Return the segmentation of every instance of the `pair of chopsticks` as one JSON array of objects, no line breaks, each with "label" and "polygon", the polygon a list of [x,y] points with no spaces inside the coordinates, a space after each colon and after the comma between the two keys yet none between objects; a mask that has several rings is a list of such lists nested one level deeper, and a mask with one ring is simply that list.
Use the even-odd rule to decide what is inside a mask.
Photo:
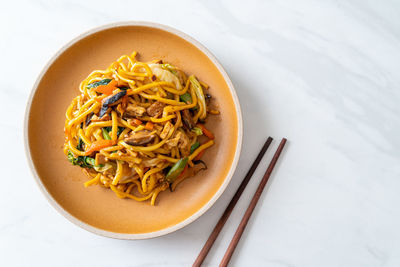
[{"label": "pair of chopsticks", "polygon": [[[253,174],[271,143],[273,139],[269,136],[262,148],[233,197],[224,212],[199,254],[192,267],[200,267],[223,227],[226,222]],[[227,266],[241,237],[253,211],[272,172],[284,147],[286,143],[287,139],[283,138],[280,143],[254,195],[232,239],[220,264],[220,267]]]}]

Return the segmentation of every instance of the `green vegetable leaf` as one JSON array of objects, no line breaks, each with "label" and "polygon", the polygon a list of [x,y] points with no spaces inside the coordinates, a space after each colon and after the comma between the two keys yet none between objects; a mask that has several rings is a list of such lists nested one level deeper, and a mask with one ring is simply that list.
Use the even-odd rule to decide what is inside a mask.
[{"label": "green vegetable leaf", "polygon": [[79,140],[78,144],[76,148],[81,151],[83,151],[83,145],[84,143],[82,139],[80,137]]},{"label": "green vegetable leaf", "polygon": [[182,158],[177,162],[175,163],[169,171],[165,178],[168,183],[173,183],[183,171],[188,161],[188,157],[184,157],[186,158]]},{"label": "green vegetable leaf", "polygon": [[86,165],[95,166],[95,159],[90,157],[86,157],[85,160]]},{"label": "green vegetable leaf", "polygon": [[117,136],[118,136],[123,132],[121,131],[125,130],[125,128],[120,126],[118,126]]},{"label": "green vegetable leaf", "polygon": [[190,104],[192,103],[192,99],[190,94],[188,93],[186,93],[182,95],[181,94],[180,99],[181,101],[187,103],[185,104]]},{"label": "green vegetable leaf", "polygon": [[97,87],[101,85],[106,85],[112,80],[110,79],[104,79],[102,80],[101,80],[97,82],[92,83],[86,86],[89,90],[89,88],[93,88]]},{"label": "green vegetable leaf", "polygon": [[68,151],[68,153],[67,157],[70,162],[74,165],[78,165],[78,158],[75,158],[72,152],[70,151]]},{"label": "green vegetable leaf", "polygon": [[111,140],[111,138],[109,134],[109,131],[106,129],[109,127],[105,127],[103,128],[102,129],[102,134],[104,139],[107,140]]},{"label": "green vegetable leaf", "polygon": [[200,143],[199,142],[195,142],[191,147],[190,150],[190,154],[192,154],[200,145]]},{"label": "green vegetable leaf", "polygon": [[199,119],[200,119],[204,120],[207,114],[206,111],[207,111],[204,93],[203,92],[202,87],[197,79],[192,75],[188,78],[191,83],[192,87],[194,90],[197,96],[198,100],[198,105],[202,107],[202,114],[200,114]]},{"label": "green vegetable leaf", "polygon": [[[108,127],[110,126],[106,127],[103,127],[102,130],[103,138],[106,140],[111,140],[110,133],[112,131],[112,127]],[[120,126],[118,126],[117,135],[118,136],[122,133],[125,128]]]},{"label": "green vegetable leaf", "polygon": [[97,165],[95,165],[95,159],[88,156],[81,156],[75,157],[73,153],[70,151],[68,151],[67,159],[74,165],[77,165],[83,168],[92,168]]},{"label": "green vegetable leaf", "polygon": [[202,130],[198,127],[194,127],[191,131],[195,133],[197,134],[195,135],[201,136],[199,135],[203,135],[203,134]]},{"label": "green vegetable leaf", "polygon": [[173,66],[169,64],[159,64],[162,66],[160,67],[171,72],[172,74],[177,75],[176,68]]}]

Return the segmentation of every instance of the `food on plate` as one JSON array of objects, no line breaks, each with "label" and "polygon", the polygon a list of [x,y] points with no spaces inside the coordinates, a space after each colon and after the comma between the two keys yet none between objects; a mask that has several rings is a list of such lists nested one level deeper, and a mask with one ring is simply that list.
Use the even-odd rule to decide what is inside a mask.
[{"label": "food on plate", "polygon": [[199,171],[207,169],[207,165],[201,159],[206,150],[214,144],[214,134],[204,124],[209,114],[219,114],[218,110],[212,109],[210,103],[211,95],[207,93],[209,87],[192,75],[188,76],[180,69],[170,64],[158,60],[150,62],[140,62],[136,60],[137,52],[130,55],[123,55],[106,69],[93,71],[79,86],[80,94],[73,99],[66,112],[64,153],[72,164],[80,166],[90,179],[84,185],[99,185],[111,189],[119,198],[128,198],[140,201],[150,200],[151,205],[155,204],[158,194],[169,188],[172,192],[180,182],[189,177],[196,175]]}]

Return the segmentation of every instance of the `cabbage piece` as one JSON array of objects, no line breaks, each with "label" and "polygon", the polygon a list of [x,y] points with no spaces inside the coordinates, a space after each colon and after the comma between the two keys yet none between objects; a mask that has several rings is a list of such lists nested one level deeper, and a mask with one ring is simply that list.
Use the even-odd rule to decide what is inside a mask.
[{"label": "cabbage piece", "polygon": [[159,64],[148,64],[153,73],[158,79],[162,81],[174,83],[177,89],[180,90],[182,89],[182,86],[177,76],[176,76],[171,72],[162,68],[163,67]]},{"label": "cabbage piece", "polygon": [[95,165],[94,168],[97,172],[101,172],[102,173],[107,170],[114,167],[113,164],[109,163],[105,163],[104,165]]}]

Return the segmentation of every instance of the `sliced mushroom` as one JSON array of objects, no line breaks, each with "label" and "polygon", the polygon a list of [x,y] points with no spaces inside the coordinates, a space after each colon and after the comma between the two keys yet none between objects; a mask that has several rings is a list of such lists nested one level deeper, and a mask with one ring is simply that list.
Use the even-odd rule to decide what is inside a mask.
[{"label": "sliced mushroom", "polygon": [[192,169],[191,172],[192,170],[192,175],[196,175],[198,172],[202,170],[206,170],[207,168],[207,166],[205,162],[201,160],[196,160],[198,161],[193,161],[194,165],[195,166],[190,169]]},{"label": "sliced mushroom", "polygon": [[88,126],[89,125],[94,114],[92,111],[86,118],[85,125]]},{"label": "sliced mushroom", "polygon": [[151,142],[155,139],[155,134],[147,130],[140,130],[142,131],[133,132],[133,131],[126,137],[124,139],[125,142],[130,145],[138,146],[147,144]]},{"label": "sliced mushroom", "polygon": [[189,111],[189,110],[186,109],[181,111],[182,116],[182,120],[185,127],[186,128],[190,131],[195,125],[192,117]]},{"label": "sliced mushroom", "polygon": [[103,102],[99,115],[100,119],[106,113],[109,107],[110,106],[114,104],[124,96],[126,95],[126,90],[123,90],[119,92],[104,99]]},{"label": "sliced mushroom", "polygon": [[157,101],[148,107],[147,110],[146,109],[148,115],[152,117],[157,118],[163,113],[163,108],[164,110],[165,103],[159,102]]},{"label": "sliced mushroom", "polygon": [[146,111],[146,109],[145,108],[140,106],[136,106],[133,104],[129,104],[126,108],[124,115],[124,118],[131,118],[140,117],[144,115]]}]

